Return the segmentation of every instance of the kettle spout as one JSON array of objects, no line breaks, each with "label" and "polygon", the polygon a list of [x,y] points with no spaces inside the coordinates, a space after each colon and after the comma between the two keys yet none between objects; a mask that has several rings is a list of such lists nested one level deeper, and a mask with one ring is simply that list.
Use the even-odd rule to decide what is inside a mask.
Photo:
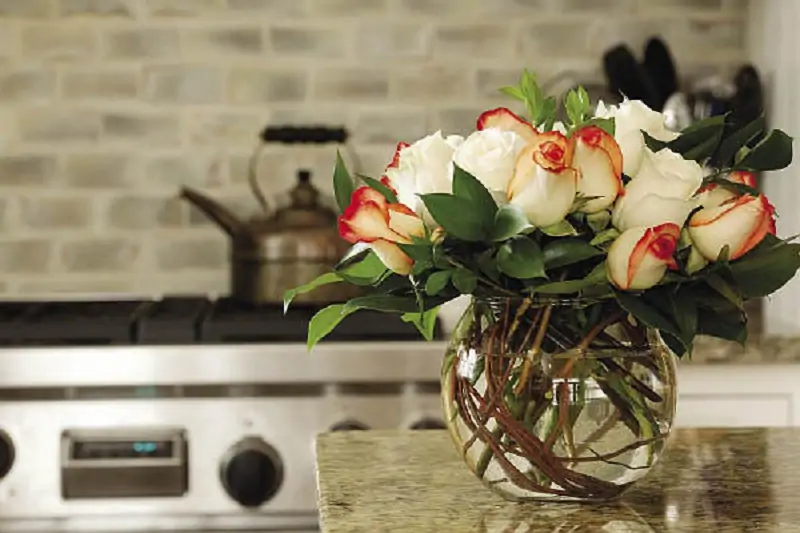
[{"label": "kettle spout", "polygon": [[242,231],[244,223],[229,210],[218,202],[190,188],[183,187],[180,192],[180,197],[193,205],[213,221],[230,236],[234,237]]}]

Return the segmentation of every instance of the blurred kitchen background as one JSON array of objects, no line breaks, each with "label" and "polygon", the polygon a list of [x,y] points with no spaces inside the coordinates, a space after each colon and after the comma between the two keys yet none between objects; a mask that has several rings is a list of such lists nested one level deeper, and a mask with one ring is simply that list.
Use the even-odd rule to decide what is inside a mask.
[{"label": "blurred kitchen background", "polygon": [[[0,0],[0,291],[6,295],[34,297],[56,293],[101,293],[228,292],[228,239],[205,216],[177,198],[180,185],[188,185],[214,196],[245,217],[259,208],[247,185],[247,168],[261,129],[268,124],[344,125],[350,132],[348,159],[369,175],[380,175],[398,140],[413,141],[439,128],[451,134],[468,132],[482,109],[510,103],[495,90],[516,80],[522,67],[532,68],[552,91],[563,91],[578,83],[605,87],[602,54],[622,42],[640,59],[649,37],[663,36],[673,57],[682,90],[714,75],[728,84],[747,61],[747,1],[737,0]],[[272,145],[263,150],[258,177],[272,205],[285,204],[299,168],[312,170],[312,184],[329,194],[335,146],[307,147]]]}]

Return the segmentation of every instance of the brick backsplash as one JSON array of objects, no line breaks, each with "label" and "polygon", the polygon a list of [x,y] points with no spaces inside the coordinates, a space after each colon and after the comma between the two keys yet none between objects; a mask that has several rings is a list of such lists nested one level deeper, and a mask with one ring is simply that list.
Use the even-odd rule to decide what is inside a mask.
[{"label": "brick backsplash", "polygon": [[[413,140],[438,127],[452,133],[471,128],[479,110],[502,102],[494,89],[515,79],[523,66],[540,72],[544,81],[567,68],[588,82],[601,82],[600,55],[605,48],[624,41],[639,51],[647,37],[659,33],[670,41],[682,74],[727,73],[744,61],[746,0],[0,0],[0,292],[17,296],[90,292],[157,294],[172,291],[224,292],[227,287],[227,239],[199,213],[176,198],[181,183],[203,189],[246,216],[257,208],[244,179],[259,129],[267,123],[325,123],[346,125],[353,133],[348,159],[355,156],[363,173],[376,174],[386,162],[397,139]],[[334,147],[294,148],[268,147],[261,159],[261,182],[275,202],[283,201],[299,166],[313,170],[315,183],[329,196]]]}]

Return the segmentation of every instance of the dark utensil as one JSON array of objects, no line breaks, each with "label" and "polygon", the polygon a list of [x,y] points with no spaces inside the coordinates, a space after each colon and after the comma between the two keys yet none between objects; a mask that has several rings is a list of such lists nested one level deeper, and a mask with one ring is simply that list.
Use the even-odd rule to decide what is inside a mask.
[{"label": "dark utensil", "polygon": [[678,90],[678,79],[674,61],[667,45],[663,40],[657,37],[653,37],[647,42],[644,53],[643,63],[643,67],[652,82],[658,98],[657,104],[651,107],[657,110],[662,110],[668,98]]},{"label": "dark utensil", "polygon": [[652,81],[645,70],[636,59],[628,46],[624,45],[619,45],[605,52],[603,59],[604,70],[611,92],[623,95],[628,98],[641,100],[650,107],[657,105],[659,97]]}]

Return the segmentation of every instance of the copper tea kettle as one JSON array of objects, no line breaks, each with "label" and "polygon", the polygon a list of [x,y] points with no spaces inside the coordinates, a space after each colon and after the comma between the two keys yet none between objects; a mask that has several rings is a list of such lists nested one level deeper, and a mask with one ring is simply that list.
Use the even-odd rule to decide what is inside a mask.
[{"label": "copper tea kettle", "polygon": [[[291,204],[268,214],[267,202],[257,182],[258,150],[251,161],[249,177],[250,187],[264,210],[249,220],[242,220],[220,203],[188,187],[181,188],[180,196],[195,206],[227,233],[231,239],[230,272],[231,296],[240,301],[253,304],[282,302],[285,290],[310,281],[331,269],[347,251],[350,245],[338,235],[336,223],[337,214],[319,203],[319,192],[311,183],[311,173],[307,170],[297,171],[297,182],[290,192]],[[297,301],[324,303],[342,301],[354,295],[354,289],[344,282],[324,286],[310,293],[296,297]]]}]

